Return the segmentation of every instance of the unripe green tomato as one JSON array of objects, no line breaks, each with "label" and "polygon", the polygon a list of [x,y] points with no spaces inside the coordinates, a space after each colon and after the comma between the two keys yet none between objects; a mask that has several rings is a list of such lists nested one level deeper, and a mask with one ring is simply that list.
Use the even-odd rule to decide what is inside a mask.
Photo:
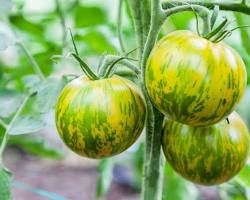
[{"label": "unripe green tomato", "polygon": [[116,155],[128,149],[137,139],[143,130],[146,111],[143,97],[140,91],[134,83],[118,76],[115,76],[110,78],[93,81],[83,77],[78,78],[69,83],[63,90],[60,95],[56,107],[56,125],[61,138],[68,147],[75,152],[80,155],[91,158],[101,158]]},{"label": "unripe green tomato", "polygon": [[235,50],[222,42],[218,43],[214,43],[195,34],[189,31],[175,31],[164,37],[156,46],[153,50],[148,60],[145,74],[146,86],[152,101],[159,110],[170,118],[176,121],[193,126],[205,126],[215,124],[230,114],[243,95],[246,87],[246,69],[241,57]]},{"label": "unripe green tomato", "polygon": [[195,183],[206,185],[211,185],[220,184],[229,180],[237,174],[242,169],[246,162],[249,152],[250,141],[248,129],[243,121],[238,114],[235,112],[229,116],[229,123],[225,120],[223,120],[217,124],[206,127],[192,127],[170,120],[166,121],[162,143],[164,153],[168,162],[174,169],[177,172],[185,178]]}]

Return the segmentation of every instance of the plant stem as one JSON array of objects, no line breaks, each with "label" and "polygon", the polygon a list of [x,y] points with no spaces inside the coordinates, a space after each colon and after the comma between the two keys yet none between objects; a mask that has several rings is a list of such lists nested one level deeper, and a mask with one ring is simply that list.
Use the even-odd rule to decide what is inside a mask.
[{"label": "plant stem", "polygon": [[60,21],[62,29],[62,33],[63,33],[62,39],[63,47],[65,46],[67,37],[67,29],[65,19],[64,13],[61,7],[59,0],[55,0],[56,4],[56,11],[58,14]]},{"label": "plant stem", "polygon": [[136,37],[138,45],[137,43],[137,45],[139,49],[139,56],[141,59],[144,50],[144,46],[146,41],[149,27],[150,19],[150,14],[148,9],[147,8],[149,5],[149,0],[129,0],[129,2],[133,17],[135,28]]},{"label": "plant stem", "polygon": [[122,34],[122,10],[124,2],[124,0],[119,0],[118,12],[117,21],[117,32],[120,46],[122,53],[126,52],[125,46],[123,41]]},{"label": "plant stem", "polygon": [[153,108],[152,102],[150,100],[145,84],[145,73],[146,63],[149,55],[154,46],[157,39],[160,28],[164,20],[164,14],[161,8],[160,4],[160,0],[151,0],[151,23],[149,32],[142,57],[141,67],[142,71],[142,78],[143,82],[142,87],[147,104],[146,134],[145,146],[144,169],[144,173],[142,187],[142,200],[161,200],[162,194],[162,181],[161,170],[162,172],[161,163],[161,137],[162,125],[164,116],[157,110]]},{"label": "plant stem", "polygon": [[21,48],[24,52],[29,60],[33,68],[33,69],[40,78],[41,80],[45,80],[45,77],[42,71],[41,70],[40,66],[38,64],[35,59],[29,51],[21,41],[17,41],[16,44],[21,47]]},{"label": "plant stem", "polygon": [[180,12],[187,11],[193,11],[197,12],[202,19],[203,19],[204,29],[203,31],[205,35],[206,34],[209,33],[211,28],[210,19],[210,10],[205,7],[198,5],[193,5],[187,4],[189,5],[180,5],[169,9],[165,11],[165,18],[169,16]]},{"label": "plant stem", "polygon": [[[217,4],[220,8],[220,10],[233,11],[240,12],[245,14],[250,15],[250,6],[247,5],[242,3],[231,3],[224,1],[214,1],[206,2],[199,0],[192,0],[194,1],[189,1],[187,2],[191,5],[200,5],[206,7],[210,9],[213,9]],[[184,4],[180,1],[167,1],[162,3],[162,7],[165,9],[167,9],[178,6],[182,5]]]},{"label": "plant stem", "polygon": [[[103,60],[103,61],[100,67],[99,76],[102,77],[104,76],[105,72],[107,67],[120,58],[119,56],[113,55],[107,55]],[[128,60],[129,59],[125,59],[118,62],[122,65],[123,65],[137,74],[140,74],[141,73],[139,68],[133,63]]]},{"label": "plant stem", "polygon": [[29,99],[33,94],[30,95],[25,97],[22,103],[12,119],[11,118],[11,122],[8,124],[4,133],[4,135],[0,148],[0,166],[3,166],[3,153],[8,141],[9,135],[9,130],[11,129],[17,118],[21,113]]}]

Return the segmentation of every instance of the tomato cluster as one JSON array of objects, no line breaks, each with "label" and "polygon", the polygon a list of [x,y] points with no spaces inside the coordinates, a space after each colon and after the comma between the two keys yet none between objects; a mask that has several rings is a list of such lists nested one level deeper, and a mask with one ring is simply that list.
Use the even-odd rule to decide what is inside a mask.
[{"label": "tomato cluster", "polygon": [[168,117],[165,124],[162,144],[164,153],[170,165],[180,174],[184,177],[196,183],[207,185],[219,184],[228,180],[238,173],[245,163],[249,152],[249,134],[246,126],[240,117],[236,113],[232,113],[243,94],[246,86],[246,73],[245,66],[239,54],[233,49],[222,42],[218,43],[214,43],[195,34],[189,31],[175,31],[162,39],[156,46],[149,57],[145,77],[147,89],[152,101],[158,109]]},{"label": "tomato cluster", "polygon": [[[223,43],[214,43],[189,31],[176,31],[164,37],[155,47],[148,60],[145,73],[145,81],[147,90],[152,102],[159,111],[166,115],[167,119],[164,127],[162,144],[164,152],[168,162],[179,174],[193,182],[206,185],[218,184],[228,180],[238,173],[245,163],[249,152],[249,134],[246,126],[238,114],[233,111],[244,93],[246,85],[246,72],[244,63],[239,55],[235,50]],[[70,149],[80,155],[92,158],[102,158],[118,154],[129,148],[137,139],[143,130],[146,110],[143,95],[134,83],[118,76],[113,76],[95,80],[83,77],[78,78],[69,83],[60,94],[56,108],[56,125],[61,138]]]}]

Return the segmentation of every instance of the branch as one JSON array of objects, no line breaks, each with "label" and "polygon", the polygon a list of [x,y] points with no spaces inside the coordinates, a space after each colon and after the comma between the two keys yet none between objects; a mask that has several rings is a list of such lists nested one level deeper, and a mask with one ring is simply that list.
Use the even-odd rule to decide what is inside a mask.
[{"label": "branch", "polygon": [[167,9],[164,13],[165,13],[165,18],[169,17],[169,16],[180,12],[187,11],[194,11],[198,13],[199,15],[203,20],[204,26],[204,33],[206,34],[210,32],[210,10],[205,7],[198,5],[190,5],[189,3],[185,3],[188,5],[181,5],[171,8]]},{"label": "branch", "polygon": [[118,12],[117,21],[117,32],[120,45],[120,46],[122,53],[126,52],[125,47],[122,36],[122,11],[124,0],[119,0]]},{"label": "branch", "polygon": [[3,161],[2,163],[3,159],[2,161],[3,157],[2,159],[3,152],[7,144],[8,139],[9,135],[8,136],[9,131],[12,127],[16,120],[19,116],[23,110],[29,99],[33,94],[26,96],[23,101],[19,108],[12,119],[11,118],[11,122],[6,126],[6,128],[2,142],[0,148],[0,166],[3,166]]},{"label": "branch", "polygon": [[[120,58],[120,56],[112,55],[107,55],[103,60],[103,61],[100,67],[99,74],[100,77],[104,76],[106,68],[114,62]],[[118,62],[122,65],[123,65],[134,72],[138,75],[141,73],[140,69],[133,63],[126,59],[125,59]]]},{"label": "branch", "polygon": [[150,0],[141,1],[143,0],[129,0],[129,2],[133,17],[135,28],[136,36],[138,44],[137,45],[139,48],[139,56],[140,60],[141,60],[144,49],[144,47],[147,37],[149,28],[150,20],[150,13],[147,8],[148,6],[149,8],[148,1]]},{"label": "branch", "polygon": [[17,40],[16,44],[21,47],[21,48],[24,52],[28,58],[33,68],[36,73],[40,78],[41,80],[45,80],[45,77],[42,71],[41,70],[40,66],[38,64],[35,59],[23,43],[24,42],[18,41]]},{"label": "branch", "polygon": [[63,47],[64,47],[66,43],[67,35],[67,30],[66,26],[65,17],[59,1],[60,0],[55,0],[56,4],[56,11],[59,17],[62,29],[63,37],[62,35]]},{"label": "branch", "polygon": [[[196,1],[188,1],[189,4],[194,5],[200,5],[206,7],[210,9],[213,9],[217,4],[220,8],[220,10],[231,11],[240,12],[245,14],[250,15],[250,6],[247,5],[242,2],[243,3],[229,3],[225,1],[223,2],[217,1],[205,2],[198,0]],[[167,9],[178,6],[183,5],[184,4],[180,1],[169,1],[167,2],[163,2],[162,5],[163,9]]]}]

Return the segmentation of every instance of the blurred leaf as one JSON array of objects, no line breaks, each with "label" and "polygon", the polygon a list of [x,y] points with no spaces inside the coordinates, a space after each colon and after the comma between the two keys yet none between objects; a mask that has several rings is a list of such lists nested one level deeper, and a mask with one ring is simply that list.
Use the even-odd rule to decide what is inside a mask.
[{"label": "blurred leaf", "polygon": [[45,81],[40,85],[37,96],[37,106],[39,109],[41,113],[47,113],[52,109],[53,109],[55,105],[59,94],[63,88],[66,84],[67,83],[67,79],[64,77],[63,77],[59,79],[60,80],[54,78],[50,78]]},{"label": "blurred leaf", "polygon": [[10,11],[13,5],[12,0],[0,0],[0,6],[1,4],[0,9],[0,19],[6,18]]},{"label": "blurred leaf", "polygon": [[243,185],[236,181],[232,181],[230,182],[229,182],[219,186],[219,189],[220,199],[225,200],[247,200],[247,197],[246,190]]},{"label": "blurred leaf", "polygon": [[250,188],[250,164],[248,164],[250,163],[246,164],[244,168],[242,169],[238,175],[239,180],[243,182],[246,186]]},{"label": "blurred leaf", "polygon": [[14,91],[4,89],[0,89],[0,117],[4,118],[8,118],[13,114],[14,114],[20,105],[22,101],[22,96],[21,94]]},{"label": "blurred leaf", "polygon": [[16,145],[20,147],[29,153],[42,157],[53,159],[62,159],[64,156],[61,150],[58,148],[50,146],[47,142],[41,139],[35,137],[25,136],[13,136],[15,137],[11,137],[9,141],[9,145]]},{"label": "blurred leaf", "polygon": [[[248,53],[250,56],[250,47],[249,43],[250,37],[250,33],[249,33],[247,28],[242,28],[241,30],[240,28],[241,38],[242,44],[245,49]],[[243,25],[249,24],[250,17],[248,16],[237,13],[235,13],[236,20],[238,24],[238,26]]]},{"label": "blurred leaf", "polygon": [[109,158],[105,159],[103,159],[99,162],[98,169],[99,174],[97,182],[96,193],[96,197],[99,198],[105,196],[110,188],[112,182],[113,174],[113,160]]},{"label": "blurred leaf", "polygon": [[86,27],[103,24],[107,21],[106,11],[99,7],[97,7],[91,6],[93,7],[87,6],[77,6],[76,10],[75,11],[75,21],[76,27],[81,28]]},{"label": "blurred leaf", "polygon": [[19,135],[24,134],[35,133],[42,129],[45,125],[45,124],[41,119],[30,116],[23,116],[16,119],[13,125],[10,129],[8,133],[10,135]]},{"label": "blurred leaf", "polygon": [[194,200],[199,199],[199,194],[197,188],[191,183],[185,180],[180,176],[167,164],[166,163],[165,170],[165,180],[163,198],[165,200],[173,199],[174,200],[179,200],[190,199]]},{"label": "blurred leaf", "polygon": [[249,102],[250,96],[250,86],[247,86],[245,93],[243,97],[237,107],[237,111],[244,120],[248,127],[249,129],[250,127],[250,112],[249,114],[250,106]]},{"label": "blurred leaf", "polygon": [[31,94],[35,92],[37,92],[38,89],[40,85],[41,81],[40,77],[37,75],[28,75],[24,77],[23,76],[23,80],[22,78],[25,87],[29,92]]},{"label": "blurred leaf", "polygon": [[1,165],[0,168],[0,194],[1,200],[12,200],[12,194],[11,190],[12,186],[12,173],[6,169],[4,169]]},{"label": "blurred leaf", "polygon": [[111,34],[110,36],[107,32],[100,28],[92,28],[87,30],[82,34],[77,34],[75,37],[75,39],[83,44],[85,48],[83,50],[85,55],[88,54],[88,55],[95,54],[102,54],[105,52],[112,54],[116,53],[116,49],[114,45],[110,40]]},{"label": "blurred leaf", "polygon": [[43,38],[44,34],[44,28],[41,24],[37,24],[29,21],[22,15],[13,15],[9,17],[11,23],[21,30],[30,34],[31,34],[36,37]]},{"label": "blurred leaf", "polygon": [[1,33],[0,34],[0,39],[1,37],[0,42],[0,51],[2,51],[6,49],[7,49],[8,45],[6,41],[7,39],[5,34]]}]

